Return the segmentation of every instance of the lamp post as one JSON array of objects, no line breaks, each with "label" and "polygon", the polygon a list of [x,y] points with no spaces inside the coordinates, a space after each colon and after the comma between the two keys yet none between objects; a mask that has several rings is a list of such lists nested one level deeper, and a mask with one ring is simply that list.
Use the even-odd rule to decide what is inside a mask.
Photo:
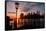
[{"label": "lamp post", "polygon": [[17,2],[15,2],[15,6],[16,12],[16,29],[17,27],[17,13],[19,5],[19,3]]},{"label": "lamp post", "polygon": [[19,3],[15,3],[16,7],[15,6],[16,10],[16,20],[17,18],[17,13],[19,5]]}]

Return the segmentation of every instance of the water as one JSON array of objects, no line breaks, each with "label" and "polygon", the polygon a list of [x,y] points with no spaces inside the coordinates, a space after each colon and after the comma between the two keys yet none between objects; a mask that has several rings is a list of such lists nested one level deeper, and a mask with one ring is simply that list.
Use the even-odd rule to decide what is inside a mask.
[{"label": "water", "polygon": [[38,26],[42,27],[44,23],[44,19],[40,18],[42,19],[26,19],[20,20],[22,19],[18,20],[18,26],[21,27],[25,25],[30,25],[38,27]]},{"label": "water", "polygon": [[[23,26],[27,25],[31,25],[33,27],[43,27],[44,25],[44,19],[40,18],[41,19],[18,19],[17,22],[17,28],[23,27]],[[12,23],[13,23],[13,22],[12,21]],[[12,25],[13,27],[13,24]]]}]

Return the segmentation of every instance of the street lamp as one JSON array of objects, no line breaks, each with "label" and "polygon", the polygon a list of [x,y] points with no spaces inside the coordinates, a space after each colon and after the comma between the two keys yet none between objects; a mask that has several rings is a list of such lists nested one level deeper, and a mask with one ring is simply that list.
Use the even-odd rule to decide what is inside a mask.
[{"label": "street lamp", "polygon": [[17,13],[19,5],[19,3],[17,2],[15,2],[15,6],[16,12],[16,29],[17,27]]},{"label": "street lamp", "polygon": [[15,6],[16,10],[16,20],[17,18],[17,13],[19,5],[20,4],[16,2],[15,4],[16,8]]}]

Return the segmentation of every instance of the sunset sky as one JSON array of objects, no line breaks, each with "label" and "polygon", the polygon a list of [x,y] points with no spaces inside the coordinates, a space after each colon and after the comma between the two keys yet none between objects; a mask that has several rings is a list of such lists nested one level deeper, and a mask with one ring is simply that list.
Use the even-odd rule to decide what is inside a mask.
[{"label": "sunset sky", "polygon": [[[41,14],[45,13],[45,7],[44,3],[32,2],[28,3],[30,2],[18,2],[19,4],[17,15],[19,16],[21,13],[25,13],[23,14],[25,15],[30,12],[30,13],[33,12],[31,13],[35,12],[36,14],[37,10],[40,11],[40,15]],[[15,16],[16,14],[16,6],[15,3],[17,2],[7,2],[7,14],[9,16]],[[8,13],[9,12],[15,12],[15,13]]]}]

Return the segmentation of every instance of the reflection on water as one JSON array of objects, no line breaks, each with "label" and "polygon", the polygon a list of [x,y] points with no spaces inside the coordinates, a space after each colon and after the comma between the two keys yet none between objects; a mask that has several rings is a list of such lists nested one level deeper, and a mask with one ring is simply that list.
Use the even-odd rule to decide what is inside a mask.
[{"label": "reflection on water", "polygon": [[[34,27],[35,26],[36,27],[40,26],[41,27],[45,26],[43,25],[44,23],[44,19],[40,18],[42,19],[18,19],[17,22],[17,28],[19,28],[26,25],[32,25]],[[14,27],[13,24],[15,23],[12,21],[10,21],[10,25],[12,25],[12,29]]]}]

